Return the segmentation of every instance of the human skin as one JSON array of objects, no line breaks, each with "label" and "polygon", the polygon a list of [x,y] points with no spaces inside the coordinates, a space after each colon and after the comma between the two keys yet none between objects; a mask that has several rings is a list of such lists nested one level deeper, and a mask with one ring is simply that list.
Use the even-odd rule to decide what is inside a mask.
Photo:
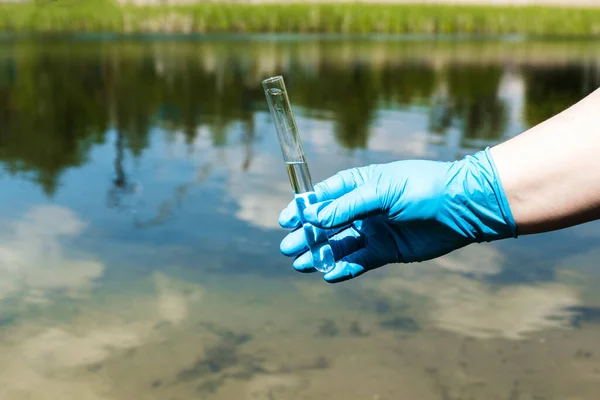
[{"label": "human skin", "polygon": [[598,219],[600,218],[600,130],[600,88],[584,99],[551,118],[513,138],[489,149],[495,164],[520,235],[533,234],[561,229]]}]

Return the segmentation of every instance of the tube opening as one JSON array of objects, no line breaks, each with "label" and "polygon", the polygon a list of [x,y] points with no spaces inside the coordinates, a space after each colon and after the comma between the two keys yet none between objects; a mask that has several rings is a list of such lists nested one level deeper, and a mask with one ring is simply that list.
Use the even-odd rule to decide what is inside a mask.
[{"label": "tube opening", "polygon": [[272,96],[281,95],[285,91],[285,87],[284,80],[282,76],[275,76],[266,79],[262,81],[263,88],[268,95]]},{"label": "tube opening", "polygon": [[283,77],[281,76],[273,76],[275,77],[271,77],[264,80],[262,82],[263,85],[268,85],[276,82],[283,81]]}]

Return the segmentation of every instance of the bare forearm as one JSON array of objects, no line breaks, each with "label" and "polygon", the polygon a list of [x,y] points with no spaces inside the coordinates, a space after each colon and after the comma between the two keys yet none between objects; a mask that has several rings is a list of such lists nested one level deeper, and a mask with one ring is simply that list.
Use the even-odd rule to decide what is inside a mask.
[{"label": "bare forearm", "polygon": [[570,226],[600,218],[600,88],[578,103],[552,118],[512,139],[493,147],[491,152],[520,234],[530,234],[565,228]]}]

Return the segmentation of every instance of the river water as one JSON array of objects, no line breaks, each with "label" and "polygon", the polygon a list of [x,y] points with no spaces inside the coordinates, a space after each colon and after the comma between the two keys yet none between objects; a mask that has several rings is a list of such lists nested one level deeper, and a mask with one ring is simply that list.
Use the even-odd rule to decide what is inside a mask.
[{"label": "river water", "polygon": [[350,167],[410,158],[452,160],[515,136],[579,100],[600,85],[600,43],[585,41],[397,37],[215,37],[144,37],[133,40],[98,38],[19,40],[0,41],[0,350],[0,398],[8,400],[236,399],[499,400],[596,399],[600,388],[600,224],[591,223],[563,231],[468,247],[431,262],[383,267],[352,281],[330,286],[317,274],[297,274],[278,248],[286,232],[277,225],[278,212],[293,198],[260,82],[265,77],[284,74],[315,182]]}]

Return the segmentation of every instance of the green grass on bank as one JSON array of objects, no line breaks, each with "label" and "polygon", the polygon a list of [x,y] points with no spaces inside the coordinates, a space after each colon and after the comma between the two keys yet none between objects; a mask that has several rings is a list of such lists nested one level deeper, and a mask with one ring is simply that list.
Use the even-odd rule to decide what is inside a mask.
[{"label": "green grass on bank", "polygon": [[471,34],[515,34],[575,36],[600,34],[600,9],[566,8],[553,7],[465,6],[405,4],[257,4],[234,4],[202,3],[194,5],[148,6],[119,5],[111,0],[39,0],[25,4],[0,4],[0,31],[16,33],[81,32],[138,33],[338,33],[349,34],[362,33]]}]

